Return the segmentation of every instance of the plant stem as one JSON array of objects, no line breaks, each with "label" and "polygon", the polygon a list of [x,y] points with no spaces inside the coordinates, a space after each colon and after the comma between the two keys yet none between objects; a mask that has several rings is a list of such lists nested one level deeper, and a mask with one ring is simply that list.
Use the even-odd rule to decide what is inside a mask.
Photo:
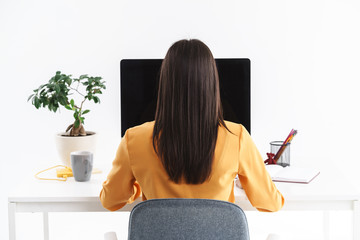
[{"label": "plant stem", "polygon": [[83,105],[83,104],[86,100],[86,96],[83,101],[81,103],[80,110],[79,108],[80,112],[81,112]]},{"label": "plant stem", "polygon": [[81,96],[85,97],[86,96],[77,90],[79,89],[75,89],[71,87],[70,88],[70,89],[75,91],[81,95]]}]

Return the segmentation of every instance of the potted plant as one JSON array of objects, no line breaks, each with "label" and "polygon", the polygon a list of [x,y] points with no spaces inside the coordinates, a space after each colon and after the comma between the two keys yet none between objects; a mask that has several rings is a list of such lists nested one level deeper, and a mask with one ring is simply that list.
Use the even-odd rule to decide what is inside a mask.
[{"label": "potted plant", "polygon": [[[100,103],[99,94],[102,94],[102,90],[106,89],[105,84],[101,77],[90,77],[87,75],[82,75],[78,78],[74,78],[70,75],[63,74],[58,70],[55,75],[46,83],[35,89],[33,94],[29,96],[28,100],[38,109],[42,107],[47,108],[51,111],[56,112],[62,106],[66,109],[73,112],[74,122],[67,127],[64,133],[57,134],[57,147],[61,158],[66,166],[70,166],[70,153],[73,151],[86,150],[94,152],[95,146],[96,134],[95,132],[85,131],[84,126],[85,115],[91,111],[84,108],[84,103],[87,101],[92,101],[95,103]],[[81,104],[76,104],[77,102]]]}]

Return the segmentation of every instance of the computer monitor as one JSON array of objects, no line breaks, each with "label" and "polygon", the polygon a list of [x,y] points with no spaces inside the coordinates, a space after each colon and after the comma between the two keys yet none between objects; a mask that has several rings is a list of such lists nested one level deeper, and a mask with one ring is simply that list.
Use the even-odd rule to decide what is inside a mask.
[{"label": "computer monitor", "polygon": [[[121,135],[122,137],[127,129],[149,121],[153,121],[155,117],[159,76],[162,59],[123,59],[120,63],[121,120]],[[215,59],[218,68],[220,87],[220,93],[223,109],[224,119],[232,122],[241,123],[250,133],[250,60],[243,58],[233,58],[229,59]]]}]

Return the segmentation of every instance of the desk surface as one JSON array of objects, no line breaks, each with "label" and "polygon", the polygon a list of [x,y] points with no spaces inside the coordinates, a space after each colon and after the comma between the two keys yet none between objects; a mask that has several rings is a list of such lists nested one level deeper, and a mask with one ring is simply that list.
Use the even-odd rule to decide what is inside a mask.
[{"label": "desk surface", "polygon": [[[77,182],[71,177],[65,182],[41,180],[34,178],[27,179],[9,195],[9,202],[81,202],[86,201],[90,202],[99,202],[99,195],[103,181],[106,179],[107,171],[100,174],[93,174],[89,182]],[[326,200],[330,201],[353,200],[359,200],[360,196],[352,185],[353,184],[337,174],[334,168],[321,169],[320,174],[309,184],[290,183],[276,182],[275,184],[284,196],[286,201],[318,201]],[[248,201],[244,191],[241,189],[235,188],[235,195],[236,201]]]},{"label": "desk surface", "polygon": [[[44,216],[44,238],[49,240],[48,221],[48,212],[87,212],[108,211],[100,204],[99,194],[102,187],[102,182],[106,179],[107,171],[101,174],[94,174],[89,182],[76,182],[74,178],[70,178],[65,182],[40,180],[33,178],[27,179],[22,185],[15,189],[9,196],[9,227],[10,239],[15,239],[16,231],[15,224],[16,212],[43,212]],[[350,182],[343,177],[340,177],[335,168],[321,169],[321,174],[308,184],[290,183],[277,182],[276,185],[285,198],[285,204],[282,210],[291,210],[295,211],[310,210],[322,211],[337,210],[348,210],[353,211],[353,240],[360,240],[360,231],[358,227],[360,220],[360,206],[359,202],[360,196]],[[250,203],[247,198],[245,192],[241,189],[235,187],[235,203],[241,207],[244,211],[252,211],[257,210]],[[140,201],[140,197],[133,203],[125,206],[119,211],[130,211]],[[324,235],[327,240],[329,237],[329,224],[324,224]]]}]

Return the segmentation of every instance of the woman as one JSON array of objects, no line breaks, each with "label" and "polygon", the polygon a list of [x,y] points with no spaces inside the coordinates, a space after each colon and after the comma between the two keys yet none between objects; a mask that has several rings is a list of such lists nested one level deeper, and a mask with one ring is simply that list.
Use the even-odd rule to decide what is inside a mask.
[{"label": "woman", "polygon": [[161,67],[156,114],[155,120],[127,130],[120,144],[111,170],[100,194],[100,198],[104,207],[112,211],[117,210],[141,196],[143,200],[158,198],[202,198],[222,200],[234,202],[234,178],[238,175],[241,183],[252,205],[260,211],[277,211],[284,205],[284,198],[275,186],[265,168],[263,160],[249,134],[242,125],[223,120],[220,98],[218,74],[215,61],[209,48],[199,40],[180,40],[172,45],[168,51]]}]

